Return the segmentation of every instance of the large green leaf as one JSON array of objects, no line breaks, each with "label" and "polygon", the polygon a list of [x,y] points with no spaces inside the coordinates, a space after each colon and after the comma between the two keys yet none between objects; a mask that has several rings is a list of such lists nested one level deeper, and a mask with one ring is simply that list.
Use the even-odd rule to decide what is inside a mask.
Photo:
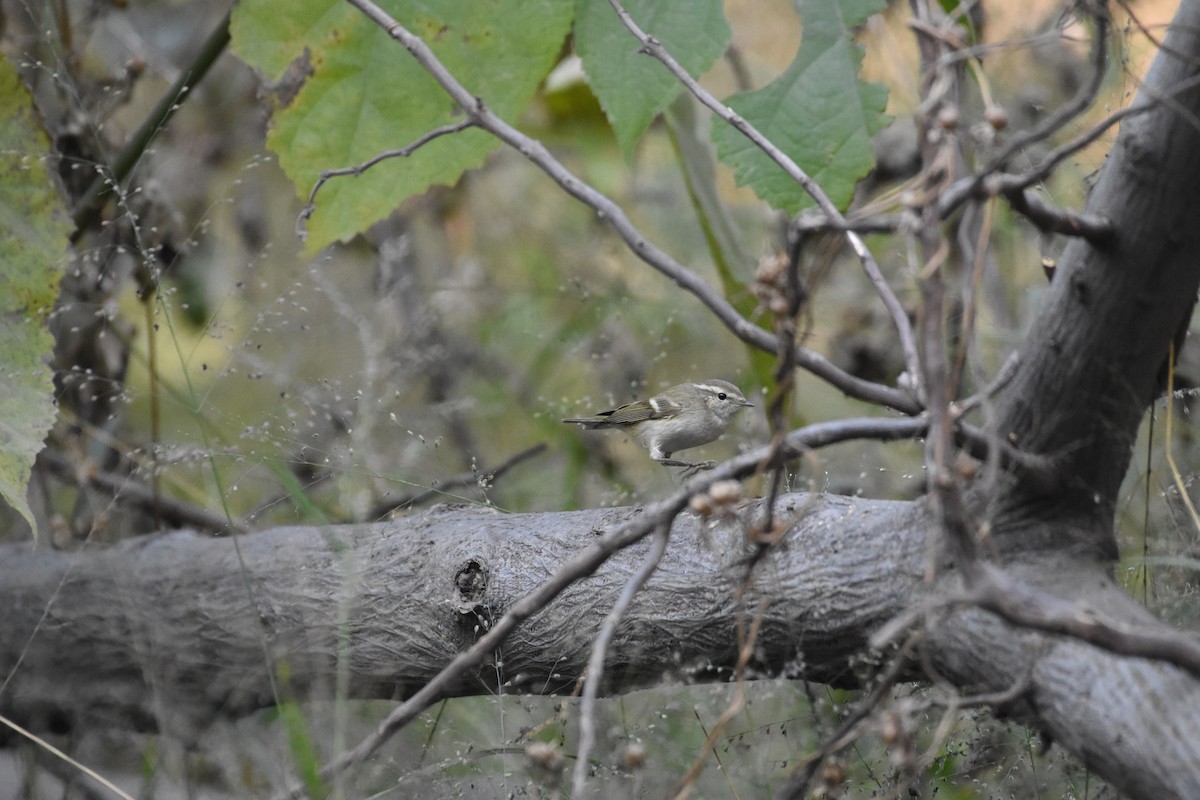
[{"label": "large green leaf", "polygon": [[[278,78],[291,63],[306,58],[311,73],[289,105],[274,112],[268,143],[301,196],[305,198],[322,170],[358,164],[382,151],[405,146],[435,128],[462,118],[454,103],[404,48],[353,8],[338,0],[302,0],[282,6],[268,0],[243,0],[235,8],[232,31],[235,52],[270,78]],[[560,51],[573,14],[573,0],[393,0],[380,4],[395,18],[426,41],[454,76],[502,117],[512,120],[521,112]],[[321,189],[309,228],[309,252],[351,236],[388,215],[404,200],[435,185],[452,183],[467,169],[479,165],[498,142],[480,131],[472,130],[435,140],[420,150],[415,158],[386,160],[357,178],[338,178]]]},{"label": "large green leaf", "polygon": [[[849,205],[856,183],[874,166],[870,137],[883,127],[886,90],[882,85],[860,82],[857,75],[863,52],[852,40],[852,28],[886,7],[883,0],[798,0],[797,5],[803,26],[803,39],[795,58],[784,73],[762,89],[733,97],[728,104],[802,167],[842,209]],[[713,134],[720,159],[734,170],[738,184],[750,186],[762,199],[792,214],[813,203],[800,186],[743,135],[727,125],[716,125]]]},{"label": "large green leaf", "polygon": [[[620,20],[607,0],[578,0],[574,33],[576,50],[582,61],[589,83],[613,126],[618,143],[627,157],[642,133],[682,90],[680,84],[660,62],[639,51],[641,45]],[[656,38],[690,75],[697,76],[707,70],[728,46],[731,34],[720,0],[627,0],[623,5],[642,30]]]},{"label": "large green leaf", "polygon": [[0,119],[6,120],[0,129],[0,251],[0,369],[0,496],[26,519],[37,536],[34,519],[25,496],[33,462],[55,418],[52,375],[49,365],[54,343],[45,323],[57,297],[71,226],[69,215],[46,169],[44,158],[51,146],[34,110],[32,99],[8,61],[0,54]]}]

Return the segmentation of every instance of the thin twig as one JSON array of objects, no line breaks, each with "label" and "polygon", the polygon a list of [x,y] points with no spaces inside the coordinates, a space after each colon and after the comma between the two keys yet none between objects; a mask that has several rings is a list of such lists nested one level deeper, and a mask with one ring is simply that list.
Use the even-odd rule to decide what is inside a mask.
[{"label": "thin twig", "polygon": [[297,234],[302,242],[307,240],[307,222],[315,211],[315,197],[326,182],[335,177],[348,176],[357,177],[381,162],[395,158],[407,158],[423,146],[441,137],[457,133],[477,125],[474,119],[469,118],[458,122],[438,127],[422,135],[405,147],[383,151],[355,166],[325,170],[320,173],[317,181],[310,192],[308,199],[297,220],[296,227]]},{"label": "thin twig", "polygon": [[1017,679],[1006,689],[969,695],[961,695],[951,688],[946,699],[932,697],[917,705],[913,710],[941,705],[945,709],[932,735],[928,746],[918,763],[923,764],[930,764],[942,750],[950,732],[955,717],[963,708],[982,707],[998,710],[1013,703],[1026,695],[1032,682],[1032,664],[1024,675]]},{"label": "thin twig", "polygon": [[1172,630],[1155,631],[1144,626],[1116,625],[1074,602],[1021,581],[997,565],[981,561],[976,564],[969,588],[949,596],[926,600],[898,615],[873,633],[867,643],[872,650],[879,650],[888,646],[904,632],[934,611],[961,608],[978,608],[995,614],[1008,623],[1029,630],[1058,635],[1086,643],[1113,654],[1165,662],[1200,677],[1200,641],[1195,636]]},{"label": "thin twig", "polygon": [[589,755],[595,741],[595,705],[603,675],[604,663],[609,645],[619,623],[637,593],[657,568],[665,553],[670,536],[670,524],[663,524],[658,526],[649,552],[637,572],[631,576],[606,618],[593,643],[585,674],[585,684],[581,698],[579,722],[579,736],[572,782],[572,797],[582,798],[590,766]]},{"label": "thin twig", "polygon": [[1038,126],[1015,136],[977,173],[949,188],[938,201],[939,218],[945,219],[969,198],[1004,195],[1019,213],[1027,214],[1041,229],[1085,237],[1091,241],[1100,241],[1111,235],[1111,226],[1104,220],[1076,212],[1058,211],[1035,199],[1030,200],[1023,190],[1046,176],[1063,159],[1099,136],[1115,119],[1108,122],[1074,141],[1071,148],[1060,148],[1033,170],[1019,177],[1001,174],[1014,156],[1035,142],[1044,141],[1092,105],[1100,89],[1105,73],[1109,19],[1107,11],[1097,5],[1092,13],[1096,28],[1092,38],[1091,79],[1066,103],[1059,107]]},{"label": "thin twig", "polygon": [[1112,223],[1105,217],[1072,209],[1052,206],[1035,193],[1026,188],[1004,193],[1014,211],[1020,213],[1032,222],[1040,231],[1081,237],[1101,246],[1111,240],[1115,233]]},{"label": "thin twig", "polygon": [[151,488],[129,476],[124,476],[87,469],[78,471],[64,456],[49,448],[39,453],[38,462],[63,479],[74,483],[78,486],[87,485],[112,495],[114,499],[154,514],[166,522],[175,526],[189,526],[212,533],[225,534],[241,530],[240,526],[225,516],[196,505],[158,494]]},{"label": "thin twig", "polygon": [[[934,201],[920,208],[921,221],[915,235],[922,249],[923,263],[918,271],[921,302],[918,320],[929,429],[924,450],[929,506],[934,521],[928,542],[926,580],[932,583],[944,551],[968,581],[976,560],[975,541],[964,502],[961,483],[951,467],[954,450],[954,420],[950,410],[956,388],[952,384],[949,358],[946,349],[944,267],[949,256],[949,246],[942,232]],[[918,130],[936,130],[935,118],[941,108],[954,108],[957,77],[944,66],[940,56],[948,47],[945,37],[931,35],[930,7],[926,0],[910,0],[923,76],[920,109],[925,118],[918,120]],[[949,176],[947,165],[958,162],[957,139],[944,130],[939,136],[925,135],[921,153],[924,171],[932,176]]]},{"label": "thin twig", "polygon": [[1020,362],[1019,352],[1014,351],[1007,359],[990,382],[975,394],[960,401],[954,403],[951,410],[954,417],[958,419],[977,408],[992,397],[1010,381],[1015,375]]},{"label": "thin twig", "polygon": [[134,800],[133,797],[92,769],[73,758],[45,740],[5,717],[0,714],[0,723],[33,742],[37,746],[65,762],[99,783],[114,794],[124,800]]},{"label": "thin twig", "polygon": [[849,229],[860,234],[880,233],[884,234],[893,233],[903,228],[907,219],[906,215],[898,213],[888,214],[870,214],[863,216],[854,216],[855,211],[841,223],[828,218],[818,209],[807,209],[795,217],[790,223],[793,230],[802,233],[813,233],[830,231],[841,233]]},{"label": "thin twig", "polygon": [[857,730],[878,707],[892,688],[900,679],[908,667],[915,639],[910,639],[906,645],[892,660],[886,671],[880,677],[868,695],[862,699],[844,719],[836,731],[824,740],[818,750],[807,758],[804,764],[797,767],[781,790],[780,796],[786,800],[799,800],[808,796],[808,787],[823,762],[834,753],[846,746],[856,735]]},{"label": "thin twig", "polygon": [[1014,156],[1033,143],[1046,140],[1069,122],[1092,106],[1099,92],[1106,72],[1107,60],[1107,41],[1109,18],[1107,10],[1102,3],[1078,3],[1075,8],[1089,8],[1096,28],[1092,37],[1092,50],[1090,54],[1091,78],[1075,95],[1071,100],[1060,106],[1038,126],[1013,137],[998,154],[993,157],[982,171],[981,176],[992,174],[1001,171]]},{"label": "thin twig", "polygon": [[[1146,102],[1136,105],[1126,106],[1110,114],[1082,133],[1050,151],[1034,166],[1020,173],[995,175],[992,184],[999,193],[1006,194],[1019,189],[1027,188],[1046,179],[1063,162],[1096,141],[1112,127],[1126,118],[1148,112],[1157,106],[1156,102]],[[962,191],[956,186],[948,195],[947,202],[938,207],[943,213],[943,217],[957,205],[956,195]]]},{"label": "thin twig", "polygon": [[482,480],[493,481],[517,465],[542,453],[547,449],[547,445],[543,442],[518,452],[490,470],[473,470],[461,473],[439,482],[436,486],[406,497],[379,503],[371,508],[365,518],[372,521],[381,519],[398,510],[407,509],[446,494],[449,490],[461,487],[476,485]]},{"label": "thin twig", "polygon": [[1194,636],[1176,631],[1159,633],[1142,626],[1118,627],[1077,604],[1018,580],[997,566],[985,563],[980,565],[977,578],[965,594],[947,601],[947,605],[974,606],[993,612],[1006,621],[1023,628],[1056,634],[1082,641],[1114,654],[1144,658],[1172,664],[1200,678],[1200,642]]}]

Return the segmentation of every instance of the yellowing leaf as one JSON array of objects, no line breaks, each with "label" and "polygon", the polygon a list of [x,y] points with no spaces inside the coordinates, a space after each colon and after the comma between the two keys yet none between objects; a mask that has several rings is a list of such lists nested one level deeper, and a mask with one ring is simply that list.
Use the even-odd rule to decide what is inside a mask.
[{"label": "yellowing leaf", "polygon": [[71,223],[43,160],[51,145],[34,111],[32,99],[9,62],[0,55],[0,124],[0,335],[0,497],[23,516],[37,535],[37,529],[25,496],[32,465],[56,416],[50,361],[54,342],[46,326],[46,317],[56,301]]},{"label": "yellowing leaf", "polygon": [[[384,150],[404,147],[435,128],[461,119],[461,111],[407,51],[363,15],[337,0],[306,0],[288,5],[286,14],[268,0],[244,0],[236,6],[232,31],[236,53],[271,77],[280,75],[291,61],[306,58],[311,73],[291,103],[274,114],[268,143],[302,198],[307,196],[322,170],[359,164]],[[558,55],[572,18],[573,0],[439,0],[425,3],[395,0],[382,6],[412,32],[422,37],[466,88],[511,122],[519,114]],[[334,179],[318,193],[315,213],[308,223],[308,248],[311,253],[334,241],[345,240],[391,213],[400,203],[436,184],[451,184],[467,169],[478,165],[499,142],[479,130],[470,130],[429,142],[411,158],[387,160],[358,177]]]}]

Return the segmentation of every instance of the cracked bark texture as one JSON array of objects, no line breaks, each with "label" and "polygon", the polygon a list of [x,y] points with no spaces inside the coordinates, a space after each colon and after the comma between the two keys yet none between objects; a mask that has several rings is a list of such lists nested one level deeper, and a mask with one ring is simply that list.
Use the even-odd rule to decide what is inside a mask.
[{"label": "cracked bark texture", "polygon": [[[475,640],[479,630],[542,582],[566,559],[592,545],[599,532],[637,518],[639,509],[505,515],[473,508],[438,508],[419,516],[365,526],[279,528],[240,539],[242,571],[234,542],[181,531],[127,542],[102,552],[64,553],[20,547],[0,548],[0,604],[12,610],[0,633],[0,673],[15,675],[0,699],[0,712],[40,728],[84,727],[98,723],[167,730],[190,739],[217,715],[240,715],[274,701],[265,659],[287,666],[289,691],[315,697],[331,693],[339,658],[346,660],[353,697],[405,697]],[[758,566],[744,606],[765,616],[754,667],[774,673],[790,669],[839,684],[858,681],[849,664],[863,650],[870,631],[901,609],[920,583],[922,528],[911,504],[814,496],[788,496],[777,511],[795,522],[791,534]],[[688,514],[676,520],[669,553],[618,628],[606,671],[610,693],[658,682],[668,673],[687,680],[727,678],[736,658],[738,597],[751,550],[736,519],[708,523]],[[648,548],[645,540],[620,552],[592,576],[566,589],[553,604],[510,636],[499,654],[453,686],[450,694],[495,692],[498,675],[505,692],[572,692],[599,626]],[[348,647],[339,651],[339,628],[348,625]]]}]

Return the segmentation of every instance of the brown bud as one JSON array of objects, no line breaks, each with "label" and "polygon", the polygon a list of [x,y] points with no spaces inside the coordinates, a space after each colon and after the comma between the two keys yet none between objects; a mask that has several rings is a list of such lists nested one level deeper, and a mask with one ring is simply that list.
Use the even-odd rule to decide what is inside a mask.
[{"label": "brown bud", "polygon": [[1002,106],[995,104],[989,104],[984,112],[984,119],[997,131],[1002,131],[1009,125],[1009,118],[1007,112]]},{"label": "brown bud", "polygon": [[840,760],[833,758],[829,758],[822,766],[821,774],[823,782],[828,786],[833,787],[839,786],[846,780],[846,771],[845,766]]},{"label": "brown bud", "polygon": [[890,745],[894,745],[900,740],[904,733],[904,723],[900,716],[893,712],[884,715],[880,722],[881,727],[880,732],[881,736],[886,743]]},{"label": "brown bud", "polygon": [[742,493],[740,482],[733,480],[722,480],[714,483],[709,490],[709,495],[714,503],[718,505],[727,505],[736,502],[741,499]]},{"label": "brown bud", "polygon": [[938,124],[942,129],[950,131],[957,129],[959,122],[959,113],[956,107],[947,105],[942,107],[938,112],[936,120]]},{"label": "brown bud", "polygon": [[622,760],[625,767],[631,769],[640,767],[644,765],[646,758],[646,752],[643,745],[635,742],[630,742],[624,749],[622,756]]},{"label": "brown bud", "polygon": [[532,763],[547,770],[555,772],[561,771],[565,764],[565,760],[555,744],[544,742],[533,742],[526,747],[526,755]]},{"label": "brown bud", "polygon": [[707,494],[698,494],[691,497],[689,501],[689,506],[691,510],[701,516],[706,517],[710,516],[714,510],[714,505],[711,497]]}]

